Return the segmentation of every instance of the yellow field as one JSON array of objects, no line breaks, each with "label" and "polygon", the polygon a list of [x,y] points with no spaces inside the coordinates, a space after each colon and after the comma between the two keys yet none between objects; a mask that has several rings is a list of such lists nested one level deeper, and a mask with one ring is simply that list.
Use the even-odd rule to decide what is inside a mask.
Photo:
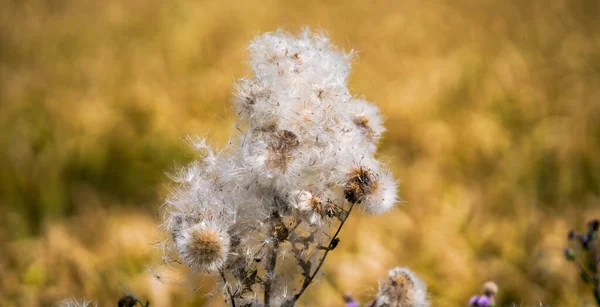
[{"label": "yellow field", "polygon": [[282,28],[296,33],[304,26],[325,30],[339,47],[359,51],[350,79],[351,92],[376,103],[386,117],[387,131],[378,153],[401,179],[402,206],[391,214],[376,217],[360,213],[351,217],[341,236],[341,243],[324,265],[324,276],[302,297],[301,306],[342,306],[342,292],[352,292],[364,303],[376,293],[378,279],[393,266],[408,266],[425,279],[430,289],[433,306],[463,306],[487,279],[499,283],[500,306],[538,306],[540,301],[553,306],[593,306],[591,294],[578,279],[575,269],[562,258],[568,229],[585,227],[587,217],[600,217],[600,2],[592,0],[535,1],[447,0],[421,1],[181,1],[1,0],[0,7],[0,274],[0,306],[49,306],[66,297],[84,297],[96,300],[100,306],[115,306],[121,293],[130,292],[156,306],[198,306],[202,301],[218,307],[221,301],[204,294],[212,288],[211,278],[181,285],[182,276],[155,268],[161,254],[152,243],[161,238],[159,208],[168,187],[167,173],[194,157],[185,140],[186,135],[208,136],[215,146],[223,146],[235,131],[230,101],[234,79],[250,73],[245,45],[259,33]]}]

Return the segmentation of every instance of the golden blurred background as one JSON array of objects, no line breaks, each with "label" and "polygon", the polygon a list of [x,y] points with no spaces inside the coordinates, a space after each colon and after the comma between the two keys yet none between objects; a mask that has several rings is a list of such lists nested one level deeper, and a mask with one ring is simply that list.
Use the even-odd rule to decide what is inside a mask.
[{"label": "golden blurred background", "polygon": [[132,293],[155,306],[221,305],[221,299],[203,295],[213,287],[209,279],[198,281],[199,291],[192,291],[175,272],[170,277],[150,268],[160,261],[160,252],[153,243],[159,238],[160,208],[169,183],[167,173],[195,158],[184,138],[189,135],[208,136],[214,146],[223,146],[235,131],[230,101],[234,79],[250,74],[245,45],[258,34],[281,27],[295,33],[304,26],[327,31],[335,45],[360,52],[350,78],[351,92],[376,103],[388,120],[379,155],[390,163],[401,182],[402,206],[391,214],[380,216],[354,215],[342,232],[340,245],[331,255],[324,268],[325,276],[309,288],[301,306],[343,306],[342,293],[350,291],[365,303],[377,292],[377,281],[393,266],[409,266],[429,284],[433,306],[464,306],[487,279],[498,282],[500,306],[538,306],[540,302],[554,306],[593,306],[591,294],[578,279],[575,268],[562,257],[568,231],[600,213],[600,1],[566,0],[499,1],[485,0],[322,1],[62,0],[0,0],[0,306],[51,306],[65,297],[83,297],[96,300],[100,306],[114,306],[122,293]]}]

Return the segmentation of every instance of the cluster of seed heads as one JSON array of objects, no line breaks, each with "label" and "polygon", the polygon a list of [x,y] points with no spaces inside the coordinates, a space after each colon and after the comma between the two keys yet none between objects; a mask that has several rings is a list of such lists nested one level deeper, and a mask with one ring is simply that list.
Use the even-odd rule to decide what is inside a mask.
[{"label": "cluster of seed heads", "polygon": [[325,35],[306,30],[297,37],[282,31],[263,34],[249,44],[253,76],[237,80],[234,101],[238,117],[236,126],[240,132],[238,137],[222,150],[216,152],[202,139],[193,140],[200,158],[183,169],[175,176],[176,186],[166,201],[165,227],[171,234],[177,261],[190,268],[194,274],[218,274],[224,283],[223,290],[228,303],[237,306],[292,306],[313,280],[326,256],[339,243],[338,232],[354,206],[375,214],[388,212],[397,202],[396,182],[385,166],[374,158],[377,143],[384,130],[378,108],[366,101],[351,96],[347,88],[347,81],[353,54],[338,51]]}]

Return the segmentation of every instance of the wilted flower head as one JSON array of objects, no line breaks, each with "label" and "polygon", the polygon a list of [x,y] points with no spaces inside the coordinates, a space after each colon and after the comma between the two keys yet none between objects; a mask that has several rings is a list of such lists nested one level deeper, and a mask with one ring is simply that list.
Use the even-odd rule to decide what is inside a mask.
[{"label": "wilted flower head", "polygon": [[430,306],[427,297],[427,291],[425,283],[414,274],[413,272],[406,268],[397,267],[388,272],[388,277],[385,281],[381,283],[374,306],[381,307],[423,307]]}]

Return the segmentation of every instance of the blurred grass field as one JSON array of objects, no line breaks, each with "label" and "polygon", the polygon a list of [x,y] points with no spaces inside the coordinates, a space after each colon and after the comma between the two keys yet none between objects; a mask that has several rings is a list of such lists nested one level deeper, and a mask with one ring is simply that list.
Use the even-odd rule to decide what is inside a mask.
[{"label": "blurred grass field", "polygon": [[208,136],[215,146],[223,146],[235,131],[230,100],[234,79],[249,74],[245,46],[256,34],[281,28],[297,33],[303,26],[326,30],[338,47],[359,51],[350,79],[350,91],[376,103],[386,117],[386,131],[379,153],[401,180],[400,190],[404,203],[394,213],[380,217],[361,214],[351,217],[341,236],[341,244],[325,263],[325,276],[310,288],[301,306],[342,306],[342,293],[349,291],[365,302],[376,293],[378,279],[393,266],[409,266],[429,283],[433,306],[463,306],[487,279],[498,282],[500,305],[536,306],[541,302],[555,306],[593,306],[591,295],[562,256],[567,231],[600,214],[600,4],[594,0],[473,1],[232,1],[0,0],[0,276],[0,306],[49,306],[66,297],[84,297],[96,300],[100,306],[114,306],[122,293],[129,291],[157,306],[219,305],[222,301],[203,295],[213,287],[209,279],[198,281],[199,292],[180,285],[176,275],[159,279],[146,266],[159,262],[160,252],[151,244],[159,238],[160,207],[169,183],[166,173],[194,158],[185,140],[186,135]]}]

